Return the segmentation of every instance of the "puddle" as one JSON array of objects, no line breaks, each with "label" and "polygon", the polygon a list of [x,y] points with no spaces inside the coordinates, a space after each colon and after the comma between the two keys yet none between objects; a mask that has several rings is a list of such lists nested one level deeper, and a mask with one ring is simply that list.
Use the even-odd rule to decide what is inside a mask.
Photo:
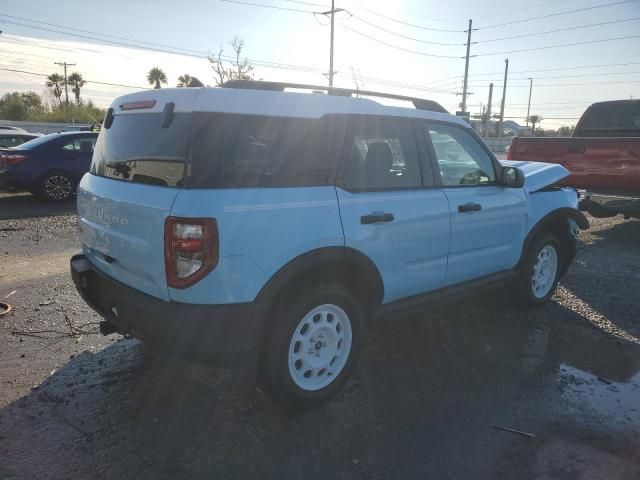
[{"label": "puddle", "polygon": [[640,426],[640,372],[637,373],[626,382],[613,381],[581,370],[567,364],[561,364],[558,373],[558,382],[562,389],[562,396],[581,410],[587,409],[599,416],[606,417],[610,425],[627,426]]}]

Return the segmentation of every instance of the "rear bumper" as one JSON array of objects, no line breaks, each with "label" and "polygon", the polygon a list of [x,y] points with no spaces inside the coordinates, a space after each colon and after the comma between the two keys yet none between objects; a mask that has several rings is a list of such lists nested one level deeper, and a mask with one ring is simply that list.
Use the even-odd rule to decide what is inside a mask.
[{"label": "rear bumper", "polygon": [[119,333],[127,334],[154,345],[186,356],[204,358],[225,364],[237,363],[258,351],[264,329],[266,306],[258,302],[221,305],[205,305],[167,302],[148,295],[121,283],[101,272],[83,255],[76,255],[70,260],[71,275],[78,291],[87,304],[108,321],[115,325]]}]

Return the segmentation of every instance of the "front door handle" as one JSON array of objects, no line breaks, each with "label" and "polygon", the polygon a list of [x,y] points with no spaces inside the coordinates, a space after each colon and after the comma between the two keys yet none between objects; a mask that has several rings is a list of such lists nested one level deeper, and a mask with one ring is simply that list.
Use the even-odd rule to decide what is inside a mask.
[{"label": "front door handle", "polygon": [[480,211],[483,207],[479,204],[470,202],[465,204],[458,206],[458,211],[461,213],[467,212]]},{"label": "front door handle", "polygon": [[380,222],[392,222],[394,219],[394,215],[390,213],[375,213],[367,215],[361,216],[360,220],[362,225],[372,224]]}]

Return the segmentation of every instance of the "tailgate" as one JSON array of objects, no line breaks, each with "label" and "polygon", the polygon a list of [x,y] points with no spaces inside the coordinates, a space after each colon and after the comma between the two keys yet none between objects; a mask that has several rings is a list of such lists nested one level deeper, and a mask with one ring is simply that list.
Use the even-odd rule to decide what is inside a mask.
[{"label": "tailgate", "polygon": [[88,174],[82,180],[78,188],[78,219],[83,250],[88,259],[99,269],[109,276],[136,289],[153,296],[168,301],[169,297],[166,282],[164,256],[164,225],[178,191],[177,189],[116,181]]}]

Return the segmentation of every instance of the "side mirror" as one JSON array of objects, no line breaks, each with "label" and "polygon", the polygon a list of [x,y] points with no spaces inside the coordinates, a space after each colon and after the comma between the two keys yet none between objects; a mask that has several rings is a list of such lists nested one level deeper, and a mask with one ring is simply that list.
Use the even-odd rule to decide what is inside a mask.
[{"label": "side mirror", "polygon": [[501,184],[506,187],[513,188],[519,188],[523,187],[525,178],[523,172],[519,169],[515,167],[511,167],[507,166],[502,168],[501,175]]}]

